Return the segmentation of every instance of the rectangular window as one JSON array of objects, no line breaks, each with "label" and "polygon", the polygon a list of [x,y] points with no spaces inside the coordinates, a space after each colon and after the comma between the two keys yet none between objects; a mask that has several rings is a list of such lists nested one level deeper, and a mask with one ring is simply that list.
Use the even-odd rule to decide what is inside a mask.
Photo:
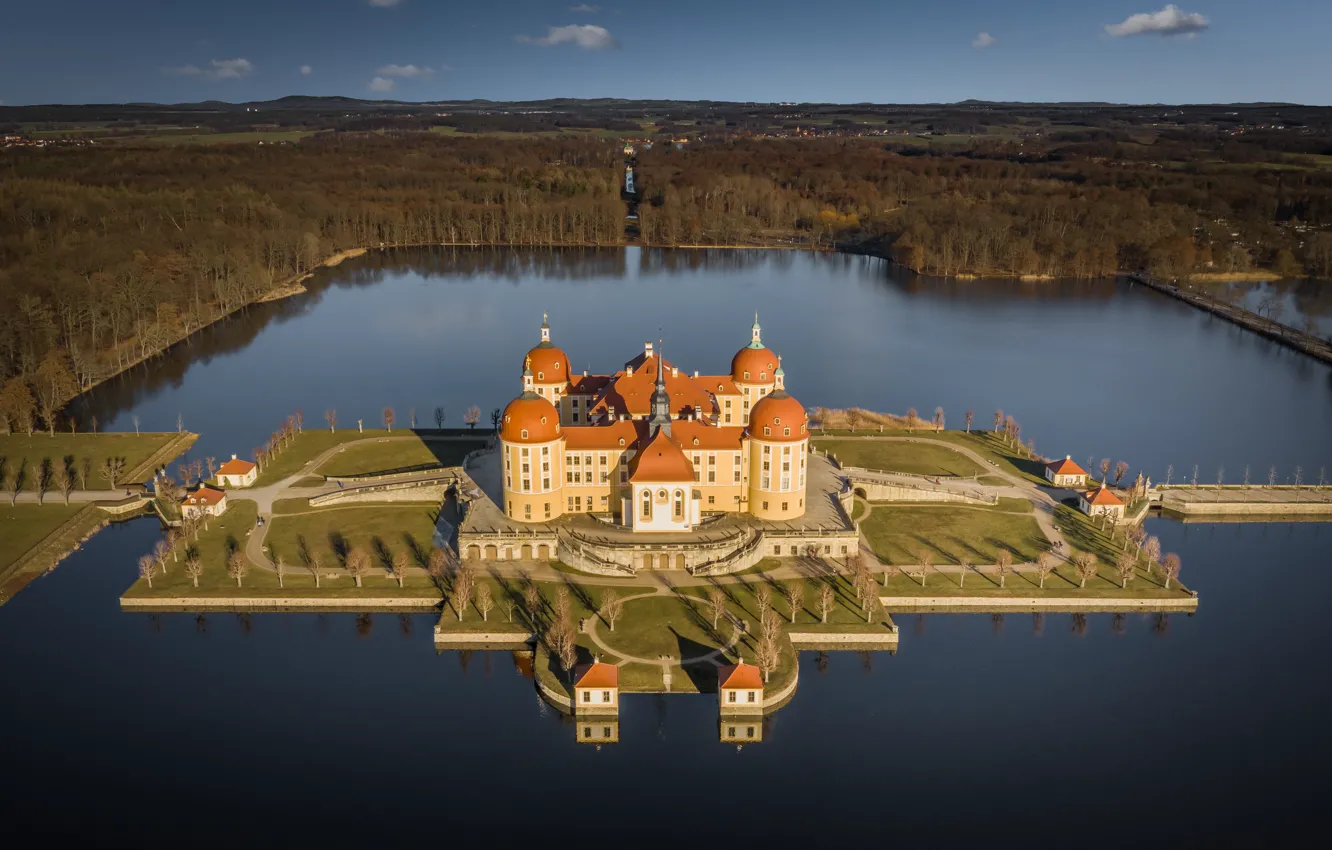
[{"label": "rectangular window", "polygon": [[609,738],[611,734],[611,727],[605,726],[602,730],[604,738]]},{"label": "rectangular window", "polygon": [[781,508],[783,512],[787,511],[788,509],[788,505],[789,503],[785,501],[784,500],[781,504]]},{"label": "rectangular window", "polygon": [[781,555],[781,548],[782,548],[780,544],[775,544],[773,548],[773,555]]},{"label": "rectangular window", "polygon": [[574,506],[574,498],[571,496],[567,498],[567,502],[568,510],[572,510]]},{"label": "rectangular window", "polygon": [[728,411],[724,416],[724,420],[727,424],[731,422],[731,415]]},{"label": "rectangular window", "polygon": [[782,472],[789,472],[791,467],[789,461],[784,461],[782,465]]},{"label": "rectangular window", "polygon": [[761,489],[767,490],[770,489],[770,480],[769,476],[765,474],[761,479]]},{"label": "rectangular window", "polygon": [[715,504],[715,497],[711,495],[707,497],[707,503],[710,505]]},{"label": "rectangular window", "polygon": [[549,501],[544,504],[544,510],[545,518],[550,518],[551,512],[551,507]]},{"label": "rectangular window", "polygon": [[732,703],[736,702],[736,692],[733,690],[728,690],[728,702]]},{"label": "rectangular window", "polygon": [[600,474],[600,479],[601,483],[605,484],[609,482],[609,472],[603,470]]},{"label": "rectangular window", "polygon": [[544,457],[549,455],[549,446],[543,446],[541,454]]},{"label": "rectangular window", "polygon": [[588,727],[584,727],[583,731],[584,733],[583,738],[590,738],[592,733],[592,729],[589,725]]},{"label": "rectangular window", "polygon": [[730,725],[727,729],[728,738],[732,738],[736,737],[736,727]]},{"label": "rectangular window", "polygon": [[716,483],[716,474],[715,470],[708,470],[708,483]]},{"label": "rectangular window", "polygon": [[741,471],[738,467],[734,472],[734,483],[740,483],[741,479]]},{"label": "rectangular window", "polygon": [[602,692],[602,701],[605,703],[611,703],[611,692],[607,690]]},{"label": "rectangular window", "polygon": [[543,484],[542,482],[543,490],[547,490],[547,491],[551,489],[551,478],[543,478]]},{"label": "rectangular window", "polygon": [[581,511],[582,501],[581,496],[575,496],[574,499],[575,508]]},{"label": "rectangular window", "polygon": [[724,407],[728,409],[732,407],[732,400],[728,398],[724,400]]},{"label": "rectangular window", "polygon": [[521,472],[526,475],[526,474],[530,473],[530,464],[526,463],[521,463]]},{"label": "rectangular window", "polygon": [[574,473],[570,470],[566,470],[566,483],[573,483],[573,477]]},{"label": "rectangular window", "polygon": [[522,488],[523,492],[530,492],[531,488],[531,481],[527,478],[522,478]]},{"label": "rectangular window", "polygon": [[761,504],[763,510],[767,510],[769,505],[768,501],[764,500]]},{"label": "rectangular window", "polygon": [[751,690],[747,692],[747,702],[752,703],[756,702],[756,696],[755,692]]},{"label": "rectangular window", "polygon": [[765,445],[763,447],[762,454],[766,456],[771,454],[771,446]]},{"label": "rectangular window", "polygon": [[591,692],[586,690],[582,691],[583,702],[587,703],[591,702]]},{"label": "rectangular window", "polygon": [[599,463],[602,467],[606,467],[608,464],[608,455],[605,453],[601,453],[599,456]]},{"label": "rectangular window", "polygon": [[525,519],[531,519],[531,504],[524,504],[524,515]]},{"label": "rectangular window", "polygon": [[593,463],[593,455],[584,455],[584,465],[590,467]]},{"label": "rectangular window", "polygon": [[524,446],[521,450],[521,456],[525,458],[529,456],[529,449]]},{"label": "rectangular window", "polygon": [[781,490],[786,491],[790,489],[790,479],[789,475],[783,475],[781,479]]},{"label": "rectangular window", "polygon": [[762,462],[762,470],[766,472],[770,470],[770,462],[766,460]]}]

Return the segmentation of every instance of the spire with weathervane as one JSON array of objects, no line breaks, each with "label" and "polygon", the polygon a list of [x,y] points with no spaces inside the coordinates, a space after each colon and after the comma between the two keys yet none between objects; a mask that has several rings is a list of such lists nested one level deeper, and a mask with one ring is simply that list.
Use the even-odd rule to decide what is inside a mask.
[{"label": "spire with weathervane", "polygon": [[760,349],[764,347],[761,341],[761,330],[759,322],[758,312],[756,310],[754,323],[752,327],[752,331],[751,342],[748,347],[752,349]]},{"label": "spire with weathervane", "polygon": [[671,407],[670,398],[666,388],[664,374],[664,359],[661,340],[659,340],[656,353],[657,365],[657,373],[654,391],[651,398],[652,415],[649,421],[650,435],[655,436],[658,431],[663,429],[668,437],[671,433]]},{"label": "spire with weathervane", "polygon": [[541,343],[550,343],[550,327],[548,323],[548,314],[543,312],[543,321],[541,327]]}]

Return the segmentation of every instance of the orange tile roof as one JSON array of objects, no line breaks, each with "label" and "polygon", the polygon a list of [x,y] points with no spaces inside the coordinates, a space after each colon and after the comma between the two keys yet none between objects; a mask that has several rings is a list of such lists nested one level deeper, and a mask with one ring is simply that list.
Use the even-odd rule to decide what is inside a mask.
[{"label": "orange tile roof", "polygon": [[618,666],[598,661],[588,665],[580,665],[575,670],[575,680],[574,687],[579,688],[618,688]]},{"label": "orange tile roof", "polygon": [[1068,457],[1067,458],[1049,462],[1046,465],[1054,475],[1087,475],[1086,471]]},{"label": "orange tile roof", "polygon": [[701,375],[692,379],[707,391],[723,395],[740,395],[740,390],[735,384],[733,378],[729,375],[714,376],[710,375]]},{"label": "orange tile roof", "polygon": [[570,386],[567,395],[590,395],[594,396],[602,392],[612,379],[610,375],[576,375],[570,378]]},{"label": "orange tile roof", "polygon": [[1083,494],[1083,498],[1091,505],[1124,505],[1123,501],[1106,487],[1100,486]]},{"label": "orange tile roof", "polygon": [[225,498],[225,492],[205,486],[185,496],[184,503],[192,505],[216,505]]},{"label": "orange tile roof", "polygon": [[632,470],[630,476],[632,482],[674,483],[694,481],[694,466],[685,456],[680,447],[660,429],[647,445],[641,449],[632,461]]},{"label": "orange tile roof", "polygon": [[741,449],[744,430],[743,426],[718,426],[699,421],[673,421],[672,426],[672,436],[685,452],[696,449],[737,451]]},{"label": "orange tile roof", "polygon": [[621,449],[620,440],[624,440],[624,448],[633,447],[647,430],[647,423],[640,420],[614,421],[605,425],[567,426],[564,431],[566,449],[572,450],[595,449]]},{"label": "orange tile roof", "polygon": [[[617,415],[625,413],[635,416],[648,415],[651,411],[651,398],[655,390],[657,359],[655,354],[650,357],[640,356],[628,364],[634,368],[632,376],[622,371],[612,376],[606,388],[593,404],[593,411],[604,411],[613,406]],[[676,415],[693,412],[711,416],[715,407],[711,394],[685,372],[672,373],[676,366],[664,360],[664,379],[672,410]]]},{"label": "orange tile roof", "polygon": [[218,474],[223,475],[243,475],[247,474],[257,466],[254,463],[233,457],[221,465],[218,469]]},{"label": "orange tile roof", "polygon": [[742,662],[738,664],[721,666],[718,671],[719,689],[730,689],[763,690],[762,677],[758,667]]}]

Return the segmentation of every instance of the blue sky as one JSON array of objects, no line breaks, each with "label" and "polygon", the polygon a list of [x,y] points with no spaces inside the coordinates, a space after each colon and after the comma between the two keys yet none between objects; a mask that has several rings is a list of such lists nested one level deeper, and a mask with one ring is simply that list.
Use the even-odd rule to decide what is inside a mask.
[{"label": "blue sky", "polygon": [[1317,0],[1179,0],[1178,9],[1157,0],[922,0],[603,0],[593,3],[547,0],[241,0],[213,4],[191,0],[6,0],[0,8],[0,100],[6,104],[267,99],[292,94],[391,97],[406,100],[486,98],[606,97],[784,101],[950,102],[968,98],[1036,101],[1195,102],[1289,101],[1316,104],[1332,103],[1332,2]]}]

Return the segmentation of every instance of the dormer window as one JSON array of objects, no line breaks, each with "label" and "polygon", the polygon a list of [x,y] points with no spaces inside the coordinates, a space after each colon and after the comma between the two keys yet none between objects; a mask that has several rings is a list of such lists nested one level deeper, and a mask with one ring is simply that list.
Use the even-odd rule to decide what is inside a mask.
[{"label": "dormer window", "polygon": [[520,435],[522,439],[528,439],[528,429],[521,429]]},{"label": "dormer window", "polygon": [[694,446],[698,446],[700,441],[696,436],[693,440],[693,444]]},{"label": "dormer window", "polygon": [[784,436],[788,436],[788,438],[791,434],[791,430],[789,427],[785,427],[784,430]]},{"label": "dormer window", "polygon": [[538,372],[537,375],[537,379],[540,380],[544,380],[544,372]]},{"label": "dormer window", "polygon": [[764,436],[771,436],[771,430],[769,426],[764,426],[763,430]]},{"label": "dormer window", "polygon": [[620,438],[618,442],[620,446],[625,446],[626,442],[624,438]]},{"label": "dormer window", "polygon": [[766,380],[766,372],[761,372],[760,375],[760,380]]},{"label": "dormer window", "polygon": [[743,376],[745,380],[749,380],[750,378],[750,372],[746,370],[743,374]]}]

